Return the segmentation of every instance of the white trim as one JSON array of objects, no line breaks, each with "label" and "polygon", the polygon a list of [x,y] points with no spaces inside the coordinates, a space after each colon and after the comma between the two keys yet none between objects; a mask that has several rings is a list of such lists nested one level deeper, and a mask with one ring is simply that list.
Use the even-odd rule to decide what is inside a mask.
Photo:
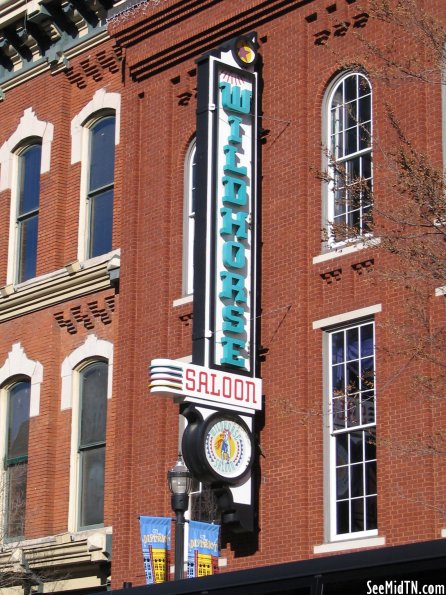
[{"label": "white trim", "polygon": [[88,166],[90,158],[89,151],[89,142],[90,134],[89,125],[96,115],[99,117],[104,110],[113,111],[115,116],[115,147],[120,143],[120,127],[121,97],[119,93],[109,93],[104,89],[98,89],[94,95],[92,100],[74,117],[71,123],[71,138],[72,142],[71,151],[71,165],[81,162],[80,187],[79,219],[78,228],[78,244],[77,257],[79,261],[85,259],[87,250],[88,220],[88,205],[87,201],[88,189]]},{"label": "white trim", "polygon": [[65,267],[52,272],[29,280],[14,286],[14,291],[6,292],[0,296],[0,322],[5,321],[30,312],[93,292],[105,289],[111,286],[109,271],[117,261],[120,251],[118,249],[106,254],[93,258],[81,263],[81,269],[74,274],[70,274]]},{"label": "white trim", "polygon": [[28,139],[41,138],[41,156],[40,175],[46,173],[50,170],[51,150],[51,144],[53,140],[54,128],[53,124],[39,120],[31,107],[25,110],[15,131],[3,144],[0,149],[0,191],[11,189],[7,271],[6,284],[14,283],[17,269],[17,223],[18,201],[18,158],[17,151],[22,143]]},{"label": "white trim", "polygon": [[12,161],[14,156],[14,152],[20,144],[28,138],[33,137],[42,138],[41,174],[47,173],[50,169],[51,145],[53,140],[54,128],[53,124],[44,121],[40,121],[31,107],[25,110],[17,128],[13,134],[3,144],[0,149],[0,191],[6,190],[11,188],[12,178]]},{"label": "white trim", "polygon": [[441,530],[440,534],[442,538],[446,538],[446,528],[445,528],[441,529]]},{"label": "white trim", "polygon": [[376,547],[385,545],[386,541],[385,537],[373,536],[375,537],[369,537],[336,542],[317,545],[313,546],[313,554],[319,554],[344,551]]},{"label": "white trim", "polygon": [[337,315],[313,321],[312,326],[313,330],[322,329],[341,324],[361,318],[373,315],[382,311],[382,304],[377,304],[375,305],[347,312]]},{"label": "white trim", "polygon": [[83,154],[83,130],[88,120],[97,112],[108,109],[114,111],[116,116],[115,139],[115,145],[118,145],[120,141],[120,124],[121,102],[121,97],[119,93],[109,93],[104,89],[98,89],[94,95],[92,100],[74,117],[71,123],[71,136],[72,140],[71,157],[71,163],[72,165],[81,161]]},{"label": "white trim", "polygon": [[196,139],[194,138],[189,145],[184,164],[184,188],[183,211],[183,279],[182,284],[183,288],[182,292],[185,297],[193,294],[194,248],[195,222],[195,213],[192,209],[192,197],[193,199],[192,184],[193,179],[192,170],[192,165],[195,163],[196,168]]},{"label": "white trim", "polygon": [[108,376],[107,399],[111,399],[112,393],[113,359],[113,344],[108,341],[99,339],[93,334],[87,337],[84,343],[72,352],[62,363],[61,372],[62,385],[61,394],[61,410],[72,409],[71,424],[70,457],[69,507],[68,512],[68,531],[77,532],[78,528],[79,494],[79,477],[80,473],[79,466],[78,440],[79,434],[79,365],[86,360],[93,360],[101,357],[108,360]]},{"label": "white trim", "polygon": [[355,243],[351,245],[347,245],[345,244],[330,251],[316,256],[312,260],[313,264],[316,264],[330,260],[335,258],[354,253],[366,248],[377,247],[381,242],[381,238],[376,238],[366,239],[362,238],[355,241]]},{"label": "white trim", "polygon": [[[333,161],[343,164],[356,157],[370,154],[373,155],[373,91],[371,82],[368,76],[363,72],[356,69],[342,71],[332,80],[327,89],[324,96],[322,116],[322,145],[325,149],[322,153],[322,171],[327,171],[332,178],[333,176]],[[332,107],[334,96],[336,92],[347,78],[352,76],[361,77],[366,80],[369,86],[370,94],[370,147],[362,150],[356,151],[340,156],[328,154],[332,151]],[[346,245],[344,241],[336,241],[330,234],[332,225],[334,218],[334,197],[333,188],[334,184],[332,180],[327,183],[323,179],[322,184],[323,207],[322,210],[322,228],[327,230],[330,236],[327,243],[330,250]],[[362,240],[364,236],[360,235],[352,241]],[[373,163],[372,161],[371,179],[373,184]],[[347,127],[343,126],[341,130],[345,133]],[[362,219],[363,208],[361,204],[360,210]],[[342,110],[345,110],[345,103],[342,103]],[[359,98],[356,94],[356,100]]]},{"label": "white trim", "polygon": [[435,296],[438,297],[442,296],[446,296],[446,286],[442,286],[435,289]]},{"label": "white trim", "polygon": [[30,417],[35,417],[39,415],[40,405],[40,386],[43,381],[43,366],[37,361],[31,360],[27,357],[23,348],[20,343],[14,343],[7,357],[4,364],[0,369],[0,386],[5,383],[8,379],[18,375],[23,375],[29,377],[31,382],[30,403]]},{"label": "white trim", "polygon": [[193,303],[193,295],[187,295],[187,296],[174,300],[172,304],[173,307],[178,307],[186,304]]},{"label": "white trim", "polygon": [[62,388],[61,391],[61,410],[72,409],[74,389],[73,388],[73,379],[76,367],[84,360],[100,357],[108,360],[108,387],[107,398],[111,400],[112,394],[113,356],[113,345],[111,342],[99,339],[93,334],[87,337],[83,345],[74,350],[70,355],[65,358],[62,364],[61,371]]}]

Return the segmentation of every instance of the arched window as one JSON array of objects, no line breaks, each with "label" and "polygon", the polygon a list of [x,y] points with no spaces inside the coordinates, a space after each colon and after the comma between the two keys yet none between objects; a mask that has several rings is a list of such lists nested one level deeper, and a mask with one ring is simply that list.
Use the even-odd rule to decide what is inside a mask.
[{"label": "arched window", "polygon": [[183,238],[183,295],[191,295],[193,292],[193,259],[194,245],[195,223],[195,208],[196,186],[196,143],[195,138],[191,143],[187,152],[185,161],[184,200],[184,215]]},{"label": "arched window", "polygon": [[107,115],[96,120],[88,127],[89,141],[88,170],[87,199],[87,257],[89,258],[109,252],[112,248],[113,214],[115,141],[115,115]]},{"label": "arched window", "polygon": [[16,220],[17,232],[16,281],[20,283],[36,276],[38,231],[40,183],[41,157],[41,144],[31,144],[17,153],[17,216]]},{"label": "arched window", "polygon": [[79,370],[79,430],[78,434],[79,486],[78,527],[83,528],[100,525],[104,520],[104,492],[106,429],[107,401],[108,363],[101,361],[92,361]]},{"label": "arched window", "polygon": [[31,383],[28,379],[20,379],[13,383],[7,390],[6,409],[7,407],[6,448],[4,461],[5,477],[5,508],[6,512],[5,525],[5,535],[8,539],[25,535],[26,494],[27,479],[29,426]]},{"label": "arched window", "polygon": [[363,236],[371,231],[372,195],[372,94],[370,82],[363,73],[348,73],[336,81],[328,95],[328,129],[327,142],[329,157],[329,176],[330,180],[327,213],[331,243],[343,242],[350,238]]}]

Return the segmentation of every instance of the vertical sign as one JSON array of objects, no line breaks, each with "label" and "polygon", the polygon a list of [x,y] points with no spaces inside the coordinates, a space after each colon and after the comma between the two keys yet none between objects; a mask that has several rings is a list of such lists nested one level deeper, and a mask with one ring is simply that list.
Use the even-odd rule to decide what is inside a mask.
[{"label": "vertical sign", "polygon": [[223,368],[255,376],[256,332],[256,256],[257,110],[257,75],[253,68],[256,54],[254,41],[246,36],[234,41],[227,47],[217,51],[215,55],[208,55],[199,60],[198,79],[197,141],[197,213],[194,261],[194,340],[193,363],[213,368]]}]

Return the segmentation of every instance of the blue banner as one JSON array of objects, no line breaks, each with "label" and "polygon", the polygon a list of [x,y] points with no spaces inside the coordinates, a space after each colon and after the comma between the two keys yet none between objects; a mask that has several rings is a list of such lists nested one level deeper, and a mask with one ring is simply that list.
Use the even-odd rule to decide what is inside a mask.
[{"label": "blue banner", "polygon": [[140,516],[140,524],[142,548],[144,561],[144,566],[146,578],[146,584],[154,584],[164,582],[168,580],[169,557],[171,537],[171,519],[167,518]]},{"label": "blue banner", "polygon": [[219,525],[206,523],[195,521],[190,521],[189,526],[188,551],[188,578],[210,575],[218,573],[219,539]]}]

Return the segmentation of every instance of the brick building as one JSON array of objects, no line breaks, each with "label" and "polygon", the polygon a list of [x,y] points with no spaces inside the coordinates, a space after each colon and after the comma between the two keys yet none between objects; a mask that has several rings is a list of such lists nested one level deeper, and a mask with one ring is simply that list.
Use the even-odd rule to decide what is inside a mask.
[{"label": "brick building", "polygon": [[[90,591],[145,583],[137,515],[171,516],[166,474],[175,461],[185,426],[186,400],[148,392],[149,363],[161,359],[261,381],[262,404],[247,409],[234,408],[252,435],[251,474],[217,515],[211,504],[222,493],[201,483],[191,497],[191,515],[222,520],[220,574],[183,587],[235,590],[260,579],[269,587],[251,586],[252,593],[273,593],[294,587],[298,593],[347,592],[349,580],[413,578],[415,569],[438,584],[445,561],[445,468],[438,443],[445,414],[442,399],[415,397],[412,384],[415,373],[435,375],[435,358],[419,361],[400,338],[408,327],[427,339],[444,327],[443,283],[421,283],[428,295],[421,322],[410,302],[421,279],[403,283],[387,276],[399,266],[370,223],[398,199],[385,165],[397,132],[389,119],[389,104],[406,132],[439,168],[443,162],[442,85],[382,76],[380,59],[370,47],[393,39],[394,30],[356,0],[261,0],[34,1],[14,0],[0,4],[0,220],[4,229],[0,236],[0,451],[3,460],[0,571],[8,576],[8,588],[21,590],[23,577],[41,590]],[[236,64],[230,56],[223,77],[256,99],[256,111],[227,109],[230,134],[224,149],[225,188],[232,188],[231,230],[217,235],[208,225],[206,201],[213,168],[210,115],[216,108],[207,94],[209,60],[248,47],[259,56],[254,66]],[[213,331],[206,334],[208,292],[207,259],[212,234],[224,239],[220,295],[228,278],[234,281],[221,321],[212,313]],[[394,55],[403,60],[418,48],[407,31]],[[443,23],[446,11],[441,0],[419,1]],[[219,365],[209,365],[208,352],[219,356]],[[321,180],[321,171],[328,171],[334,182]],[[361,179],[353,198],[351,180]],[[244,145],[249,125],[253,143]],[[211,335],[220,337],[209,349]]]}]

